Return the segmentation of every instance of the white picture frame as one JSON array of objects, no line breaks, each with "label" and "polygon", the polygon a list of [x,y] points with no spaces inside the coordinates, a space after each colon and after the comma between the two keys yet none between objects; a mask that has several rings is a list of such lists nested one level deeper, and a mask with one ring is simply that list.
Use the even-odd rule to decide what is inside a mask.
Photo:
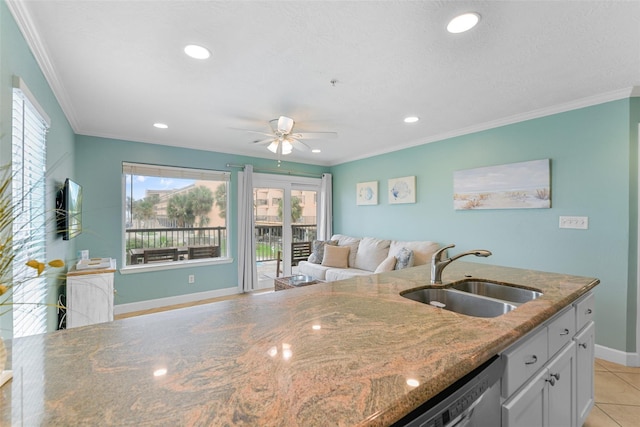
[{"label": "white picture frame", "polygon": [[408,176],[406,177],[388,179],[388,196],[389,204],[397,204],[416,203],[416,176]]},{"label": "white picture frame", "polygon": [[370,181],[368,182],[357,183],[356,192],[356,205],[378,205],[378,181]]}]

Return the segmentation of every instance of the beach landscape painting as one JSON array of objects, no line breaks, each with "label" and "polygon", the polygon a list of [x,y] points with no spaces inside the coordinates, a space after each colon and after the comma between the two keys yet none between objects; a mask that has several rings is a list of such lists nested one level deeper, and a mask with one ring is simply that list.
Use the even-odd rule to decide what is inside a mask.
[{"label": "beach landscape painting", "polygon": [[550,159],[537,160],[464,170],[454,172],[454,210],[489,209],[551,208],[550,165]]}]

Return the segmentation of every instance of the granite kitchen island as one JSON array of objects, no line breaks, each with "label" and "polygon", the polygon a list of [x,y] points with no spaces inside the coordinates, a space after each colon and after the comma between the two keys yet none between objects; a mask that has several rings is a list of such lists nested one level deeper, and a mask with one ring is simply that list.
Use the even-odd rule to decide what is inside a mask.
[{"label": "granite kitchen island", "polygon": [[403,291],[429,284],[429,265],[403,270],[196,306],[13,340],[11,346],[14,379],[0,390],[0,425],[56,425],[321,426],[388,426],[503,350],[597,285],[598,279],[500,267],[456,261],[443,274],[444,285],[470,276],[542,290],[544,295],[496,318],[469,317],[410,300],[399,295]]}]

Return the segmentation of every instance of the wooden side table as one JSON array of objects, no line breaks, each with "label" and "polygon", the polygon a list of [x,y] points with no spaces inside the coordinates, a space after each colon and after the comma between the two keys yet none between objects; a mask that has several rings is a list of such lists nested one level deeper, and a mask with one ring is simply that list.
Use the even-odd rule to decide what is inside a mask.
[{"label": "wooden side table", "polygon": [[290,289],[298,287],[306,286],[323,282],[322,280],[315,279],[311,276],[301,275],[293,275],[295,276],[280,277],[274,278],[274,283],[275,291]]}]

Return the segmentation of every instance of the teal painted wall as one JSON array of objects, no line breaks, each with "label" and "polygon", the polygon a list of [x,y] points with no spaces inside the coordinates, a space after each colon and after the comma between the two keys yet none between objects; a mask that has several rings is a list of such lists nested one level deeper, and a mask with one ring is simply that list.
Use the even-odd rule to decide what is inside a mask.
[{"label": "teal painted wall", "polygon": [[[596,336],[598,344],[625,351],[635,351],[636,262],[635,252],[636,239],[629,236],[637,229],[637,148],[638,100],[626,99],[453,138],[333,167],[334,193],[334,231],[351,235],[413,240],[433,240],[443,244],[456,243],[451,253],[477,248],[490,249],[494,254],[485,263],[596,277],[603,282],[596,288],[597,306]],[[551,158],[552,190],[552,209],[526,209],[455,211],[453,207],[453,171],[546,158]],[[415,175],[417,183],[417,200],[415,204],[389,205],[387,194],[387,180],[392,178]],[[374,206],[356,206],[356,183],[379,180],[379,204]],[[589,216],[589,230],[558,229],[560,215]]]},{"label": "teal painted wall", "polygon": [[[232,170],[229,206],[231,255],[235,262],[228,264],[193,267],[123,275],[116,272],[115,283],[117,291],[115,303],[122,304],[233,287],[237,287],[237,203],[237,169],[228,169],[227,164],[253,164],[255,169],[276,169],[276,160],[262,159],[205,151],[182,149],[159,145],[133,142],[77,135],[76,139],[77,175],[78,181],[83,187],[83,222],[84,232],[75,239],[79,249],[89,249],[91,257],[111,257],[117,259],[118,266],[123,266],[122,251],[123,246],[122,225],[122,212],[124,199],[122,184],[122,161],[217,170]],[[329,169],[323,167],[283,162],[280,169],[319,175]],[[196,284],[187,284],[188,274],[196,274]]]},{"label": "teal painted wall", "polygon": [[[66,242],[56,236],[54,223],[55,193],[65,178],[74,176],[74,133],[15,22],[4,1],[0,5],[0,164],[8,164],[11,158],[12,80],[13,75],[21,77],[51,119],[51,127],[47,137],[47,196],[48,228],[47,255],[48,259],[60,258],[70,261],[75,257],[74,241]],[[49,312],[49,329],[54,330],[57,324],[57,315],[54,306],[59,292],[55,282],[51,281],[49,304],[53,304]],[[0,316],[0,335],[8,339],[12,334],[12,317],[10,312]]]}]

